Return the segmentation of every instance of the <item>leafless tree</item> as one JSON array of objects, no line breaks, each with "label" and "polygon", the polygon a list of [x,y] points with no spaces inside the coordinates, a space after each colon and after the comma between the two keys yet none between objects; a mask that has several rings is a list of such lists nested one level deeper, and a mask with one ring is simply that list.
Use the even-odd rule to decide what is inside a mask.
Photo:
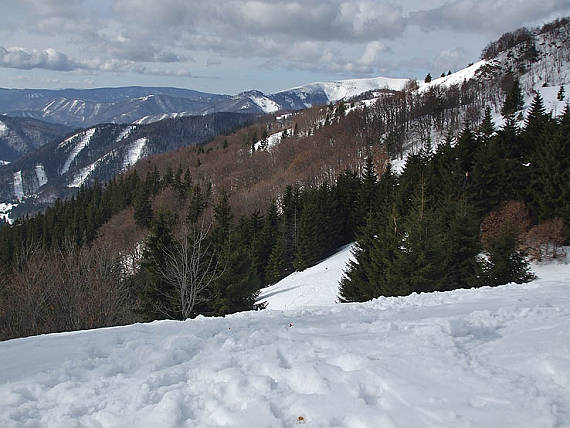
[{"label": "leafless tree", "polygon": [[173,304],[173,310],[169,311],[165,308],[158,308],[170,317],[173,312],[180,314],[183,320],[191,316],[196,304],[207,301],[206,291],[223,272],[220,267],[208,236],[212,224],[206,226],[203,220],[200,225],[191,225],[185,224],[177,237],[175,237],[173,246],[165,250],[163,263],[156,263],[158,272],[164,281],[172,287],[173,296],[168,296]]}]

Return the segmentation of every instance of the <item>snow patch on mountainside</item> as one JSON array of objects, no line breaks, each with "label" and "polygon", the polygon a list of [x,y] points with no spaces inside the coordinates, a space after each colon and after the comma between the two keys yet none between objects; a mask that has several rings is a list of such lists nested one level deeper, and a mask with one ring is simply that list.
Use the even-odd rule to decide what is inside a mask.
[{"label": "snow patch on mountainside", "polygon": [[417,81],[420,86],[420,92],[428,91],[430,87],[438,86],[449,87],[453,85],[460,85],[465,82],[475,77],[476,73],[480,68],[488,63],[486,60],[481,60],[463,69],[444,77],[434,78],[431,82],[427,83],[423,81]]},{"label": "snow patch on mountainside", "polygon": [[248,98],[259,107],[261,108],[263,112],[268,113],[273,113],[279,110],[280,108],[279,104],[264,96],[256,96],[253,95]]},{"label": "snow patch on mountainside", "polygon": [[6,136],[5,135],[9,133],[9,129],[7,126],[4,122],[0,121],[0,137]]},{"label": "snow patch on mountainside", "polygon": [[137,127],[133,125],[131,125],[126,128],[120,133],[116,139],[116,142],[118,142],[124,139],[129,136],[132,131]]},{"label": "snow patch on mountainside", "polygon": [[[64,174],[68,171],[70,166],[73,161],[82,150],[87,147],[91,139],[95,132],[96,128],[92,128],[82,133],[82,138],[73,148],[60,171],[60,175]],[[66,139],[62,144],[66,143],[70,139]]]},{"label": "snow patch on mountainside", "polygon": [[2,166],[10,164],[12,162],[8,161],[0,160],[0,166]]},{"label": "snow patch on mountainside", "polygon": [[13,185],[14,195],[16,199],[21,200],[24,198],[25,194],[24,195],[22,176],[22,172],[21,170],[16,172],[13,175]]},{"label": "snow patch on mountainside", "polygon": [[10,217],[11,210],[16,207],[18,206],[18,204],[6,203],[0,203],[0,218],[4,219],[6,221],[12,225],[13,221]]},{"label": "snow patch on mountainside", "polygon": [[147,136],[134,141],[131,145],[123,162],[123,169],[127,169],[130,166],[135,164],[140,158],[142,154],[143,149],[148,140]]},{"label": "snow patch on mountainside", "polygon": [[103,156],[93,163],[81,169],[73,178],[67,186],[69,188],[76,188],[81,187],[87,179],[96,168],[104,161],[110,157],[114,156],[116,154],[113,152],[109,152]]},{"label": "snow patch on mountainside", "polygon": [[[284,131],[281,131],[268,136],[266,144],[263,140],[260,140],[254,144],[255,150],[268,150],[278,144],[282,141]],[[287,130],[287,135],[292,136],[293,128]]]},{"label": "snow patch on mountainside", "polygon": [[35,165],[35,171],[39,186],[40,187],[48,183],[48,180],[43,164],[39,164]]}]

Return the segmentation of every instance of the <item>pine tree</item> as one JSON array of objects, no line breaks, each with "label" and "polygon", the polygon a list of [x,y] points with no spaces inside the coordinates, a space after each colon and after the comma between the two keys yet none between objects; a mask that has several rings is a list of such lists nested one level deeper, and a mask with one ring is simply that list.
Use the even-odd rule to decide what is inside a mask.
[{"label": "pine tree", "polygon": [[173,228],[176,222],[175,216],[170,212],[160,211],[152,222],[150,233],[145,240],[141,265],[142,269],[139,273],[139,279],[137,282],[142,285],[137,292],[140,302],[140,306],[139,310],[144,319],[148,321],[167,317],[174,318],[180,318],[172,309],[173,305],[174,291],[171,286],[164,281],[160,274],[160,266],[166,265],[166,251],[174,245],[173,234]]},{"label": "pine tree", "polygon": [[504,102],[501,112],[504,117],[512,116],[518,111],[522,109],[524,105],[524,101],[520,84],[519,79],[515,78],[511,89],[507,95]]},{"label": "pine tree", "polygon": [[429,73],[428,73],[425,78],[424,81],[426,83],[430,83],[432,80],[431,74]]},{"label": "pine tree", "polygon": [[[537,147],[532,160],[533,170],[532,168],[533,179],[531,193],[532,205],[541,221],[551,218],[559,217],[565,219],[570,219],[570,159],[568,155],[570,151],[570,141],[568,127],[565,132],[562,120],[559,125],[551,124],[547,126],[537,140]],[[569,113],[567,107],[564,117],[568,120]]]},{"label": "pine tree", "polygon": [[372,157],[368,156],[366,159],[362,175],[360,190],[358,197],[357,206],[358,209],[356,222],[357,228],[363,226],[369,213],[373,211],[375,206],[378,178]]},{"label": "pine tree", "polygon": [[148,191],[144,186],[140,186],[135,195],[133,203],[135,223],[141,227],[149,227],[153,218],[153,212]]},{"label": "pine tree", "polygon": [[491,115],[491,111],[490,107],[486,107],[483,120],[479,128],[480,139],[481,139],[483,143],[487,143],[495,133],[495,130]]},{"label": "pine tree", "polygon": [[550,119],[549,115],[546,114],[540,93],[537,93],[532,102],[525,124],[522,141],[523,145],[521,152],[521,155],[524,161],[528,162],[531,155],[537,147],[537,140],[547,125]]},{"label": "pine tree", "polygon": [[530,270],[528,263],[521,252],[517,250],[517,238],[514,231],[506,229],[489,243],[487,250],[488,258],[485,269],[485,285],[494,286],[505,284],[512,282],[519,284],[531,281],[535,277]]},{"label": "pine tree", "polygon": [[559,101],[563,101],[565,98],[565,89],[563,85],[561,85],[559,90],[557,94],[557,98]]}]

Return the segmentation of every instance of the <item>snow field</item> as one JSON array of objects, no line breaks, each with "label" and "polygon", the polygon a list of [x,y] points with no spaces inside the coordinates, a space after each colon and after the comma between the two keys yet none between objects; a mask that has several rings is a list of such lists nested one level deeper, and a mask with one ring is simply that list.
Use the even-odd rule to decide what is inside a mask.
[{"label": "snow field", "polygon": [[[83,132],[81,140],[74,146],[65,162],[60,171],[60,175],[64,174],[68,171],[70,166],[73,161],[85,147],[87,147],[91,139],[95,132],[96,128],[92,128]],[[72,140],[75,136],[65,139],[58,147],[62,147]]]},{"label": "snow field", "polygon": [[378,299],[367,303],[308,307],[287,311],[267,310],[241,313],[223,318],[199,318],[184,322],[166,321],[97,330],[32,337],[0,343],[0,427],[109,427],[126,426],[149,427],[284,427],[419,427],[570,427],[570,270],[568,265],[537,266],[535,270],[541,278],[529,284]]}]

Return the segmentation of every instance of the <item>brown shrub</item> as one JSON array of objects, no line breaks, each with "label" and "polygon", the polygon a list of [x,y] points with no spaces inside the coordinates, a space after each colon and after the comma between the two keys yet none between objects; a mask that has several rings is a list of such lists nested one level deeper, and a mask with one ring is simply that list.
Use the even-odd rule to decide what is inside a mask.
[{"label": "brown shrub", "polygon": [[524,246],[531,259],[539,261],[565,257],[565,252],[561,247],[565,239],[564,226],[564,221],[560,218],[554,218],[533,227],[522,237]]},{"label": "brown shrub", "polygon": [[529,212],[524,202],[520,201],[506,201],[498,209],[491,212],[486,216],[481,225],[481,242],[484,248],[488,249],[490,243],[500,235],[506,232],[514,233],[520,247],[523,234],[528,230],[531,224]]}]

